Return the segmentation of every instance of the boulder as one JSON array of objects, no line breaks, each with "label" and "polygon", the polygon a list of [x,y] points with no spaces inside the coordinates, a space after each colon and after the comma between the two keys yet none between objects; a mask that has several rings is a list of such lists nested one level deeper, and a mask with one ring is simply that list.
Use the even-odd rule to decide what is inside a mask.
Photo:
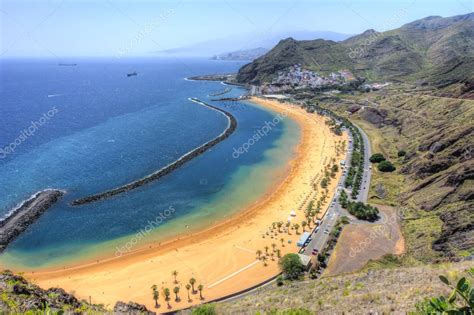
[{"label": "boulder", "polygon": [[133,315],[138,314],[152,315],[157,313],[149,311],[144,305],[133,302],[129,302],[127,303],[120,301],[119,301],[115,304],[114,309],[114,314],[120,315],[123,314],[129,314]]}]

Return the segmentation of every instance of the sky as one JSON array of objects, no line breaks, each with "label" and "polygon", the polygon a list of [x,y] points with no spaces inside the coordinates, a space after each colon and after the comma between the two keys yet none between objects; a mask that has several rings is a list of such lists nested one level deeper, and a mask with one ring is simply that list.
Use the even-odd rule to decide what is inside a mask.
[{"label": "sky", "polygon": [[330,31],[347,34],[357,34],[369,29],[380,31],[396,28],[411,21],[432,15],[449,16],[474,12],[474,0],[380,0],[376,1],[360,0],[226,0],[37,0],[0,0],[1,41],[0,46],[0,58],[21,57],[113,56],[136,56],[149,55],[153,52],[160,51],[216,39],[247,36],[257,38],[285,31]]}]

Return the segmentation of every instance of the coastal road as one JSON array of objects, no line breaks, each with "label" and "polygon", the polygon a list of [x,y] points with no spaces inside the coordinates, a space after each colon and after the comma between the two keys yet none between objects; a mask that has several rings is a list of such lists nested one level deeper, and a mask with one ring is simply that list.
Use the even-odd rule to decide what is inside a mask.
[{"label": "coastal road", "polygon": [[[342,175],[339,180],[334,196],[330,203],[329,208],[324,216],[320,225],[318,229],[313,229],[310,242],[304,249],[303,254],[311,256],[314,248],[319,252],[323,249],[326,243],[330,233],[335,225],[339,217],[343,214],[343,210],[338,200],[339,195],[342,189],[345,189],[344,184],[346,177],[346,169],[344,169]],[[348,150],[346,154],[346,161],[350,161],[352,154],[353,149],[352,144],[348,143]],[[349,134],[349,139],[352,140],[353,138],[351,134]]]},{"label": "coastal road", "polygon": [[360,190],[358,195],[357,200],[362,202],[367,203],[370,186],[371,176],[371,164],[369,160],[371,153],[370,141],[366,133],[358,126],[354,124],[360,132],[363,140],[364,146],[364,171]]},{"label": "coastal road", "polygon": [[[319,252],[323,249],[332,230],[340,216],[347,215],[347,210],[342,208],[338,200],[341,190],[344,189],[344,182],[346,178],[345,171],[340,179],[335,193],[328,210],[318,230],[313,229],[310,241],[303,251],[303,254],[311,256],[314,248]],[[371,164],[369,160],[371,153],[370,141],[366,133],[358,126],[354,124],[361,134],[364,145],[364,169],[361,186],[359,193],[356,200],[366,203],[368,199],[371,177]],[[349,144],[348,153],[347,151],[346,158],[347,164],[351,159],[353,149],[352,144]],[[351,141],[353,138],[352,134],[348,134]]]}]

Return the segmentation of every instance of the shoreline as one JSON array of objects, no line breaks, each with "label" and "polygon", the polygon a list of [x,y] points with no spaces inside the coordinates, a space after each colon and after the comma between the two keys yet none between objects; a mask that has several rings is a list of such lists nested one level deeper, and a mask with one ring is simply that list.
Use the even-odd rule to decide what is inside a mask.
[{"label": "shoreline", "polygon": [[150,174],[144,177],[121,186],[96,194],[77,199],[71,202],[71,206],[78,206],[111,198],[117,195],[128,192],[164,177],[193,159],[204,153],[211,148],[229,137],[237,128],[237,121],[232,114],[218,107],[206,103],[196,98],[189,98],[190,101],[209,108],[222,114],[227,118],[228,124],[225,130],[216,137],[210,140],[186,153],[173,162]]},{"label": "shoreline", "polygon": [[[289,116],[300,125],[301,135],[296,150],[297,154],[289,161],[283,181],[276,183],[262,199],[231,217],[201,231],[172,239],[157,246],[142,247],[120,257],[114,257],[94,263],[84,264],[62,269],[45,269],[27,273],[27,277],[35,280],[42,286],[57,286],[76,291],[82,298],[92,295],[95,300],[110,304],[125,297],[144,304],[153,309],[154,304],[147,289],[155,280],[160,287],[173,287],[171,272],[174,269],[179,271],[179,281],[193,276],[205,286],[204,294],[207,300],[223,297],[250,287],[279,273],[278,265],[274,259],[268,261],[268,266],[264,266],[256,257],[255,251],[274,242],[280,244],[279,240],[269,235],[270,227],[273,222],[286,219],[292,206],[296,209],[296,203],[300,203],[303,195],[313,189],[308,183],[316,170],[321,173],[328,157],[336,157],[334,149],[326,146],[327,138],[336,140],[336,136],[331,134],[321,117],[311,116],[298,107],[253,98],[252,102],[278,112],[289,111]],[[298,233],[289,231],[278,235],[286,240],[278,247],[282,254],[298,251],[295,242],[299,237]],[[172,309],[186,308],[200,301],[190,302],[182,301]],[[293,222],[303,219],[303,214],[299,211]],[[329,187],[332,193],[335,188],[335,182]],[[122,284],[114,286],[114,281]],[[235,281],[226,281],[231,277]],[[157,311],[166,311],[163,307]],[[217,259],[219,264],[214,264]]]}]

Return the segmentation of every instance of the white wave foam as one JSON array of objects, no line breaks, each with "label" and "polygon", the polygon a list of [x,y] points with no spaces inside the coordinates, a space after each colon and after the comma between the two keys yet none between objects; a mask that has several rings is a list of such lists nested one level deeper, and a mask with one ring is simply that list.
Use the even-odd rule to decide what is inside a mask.
[{"label": "white wave foam", "polygon": [[[38,196],[40,194],[47,191],[58,191],[58,190],[58,189],[47,188],[47,189],[42,190],[35,193],[28,198],[22,201],[14,207],[3,216],[0,218],[0,222],[4,221],[14,214],[26,203],[32,200]],[[64,190],[59,190],[64,193],[66,193],[66,191]]]}]

